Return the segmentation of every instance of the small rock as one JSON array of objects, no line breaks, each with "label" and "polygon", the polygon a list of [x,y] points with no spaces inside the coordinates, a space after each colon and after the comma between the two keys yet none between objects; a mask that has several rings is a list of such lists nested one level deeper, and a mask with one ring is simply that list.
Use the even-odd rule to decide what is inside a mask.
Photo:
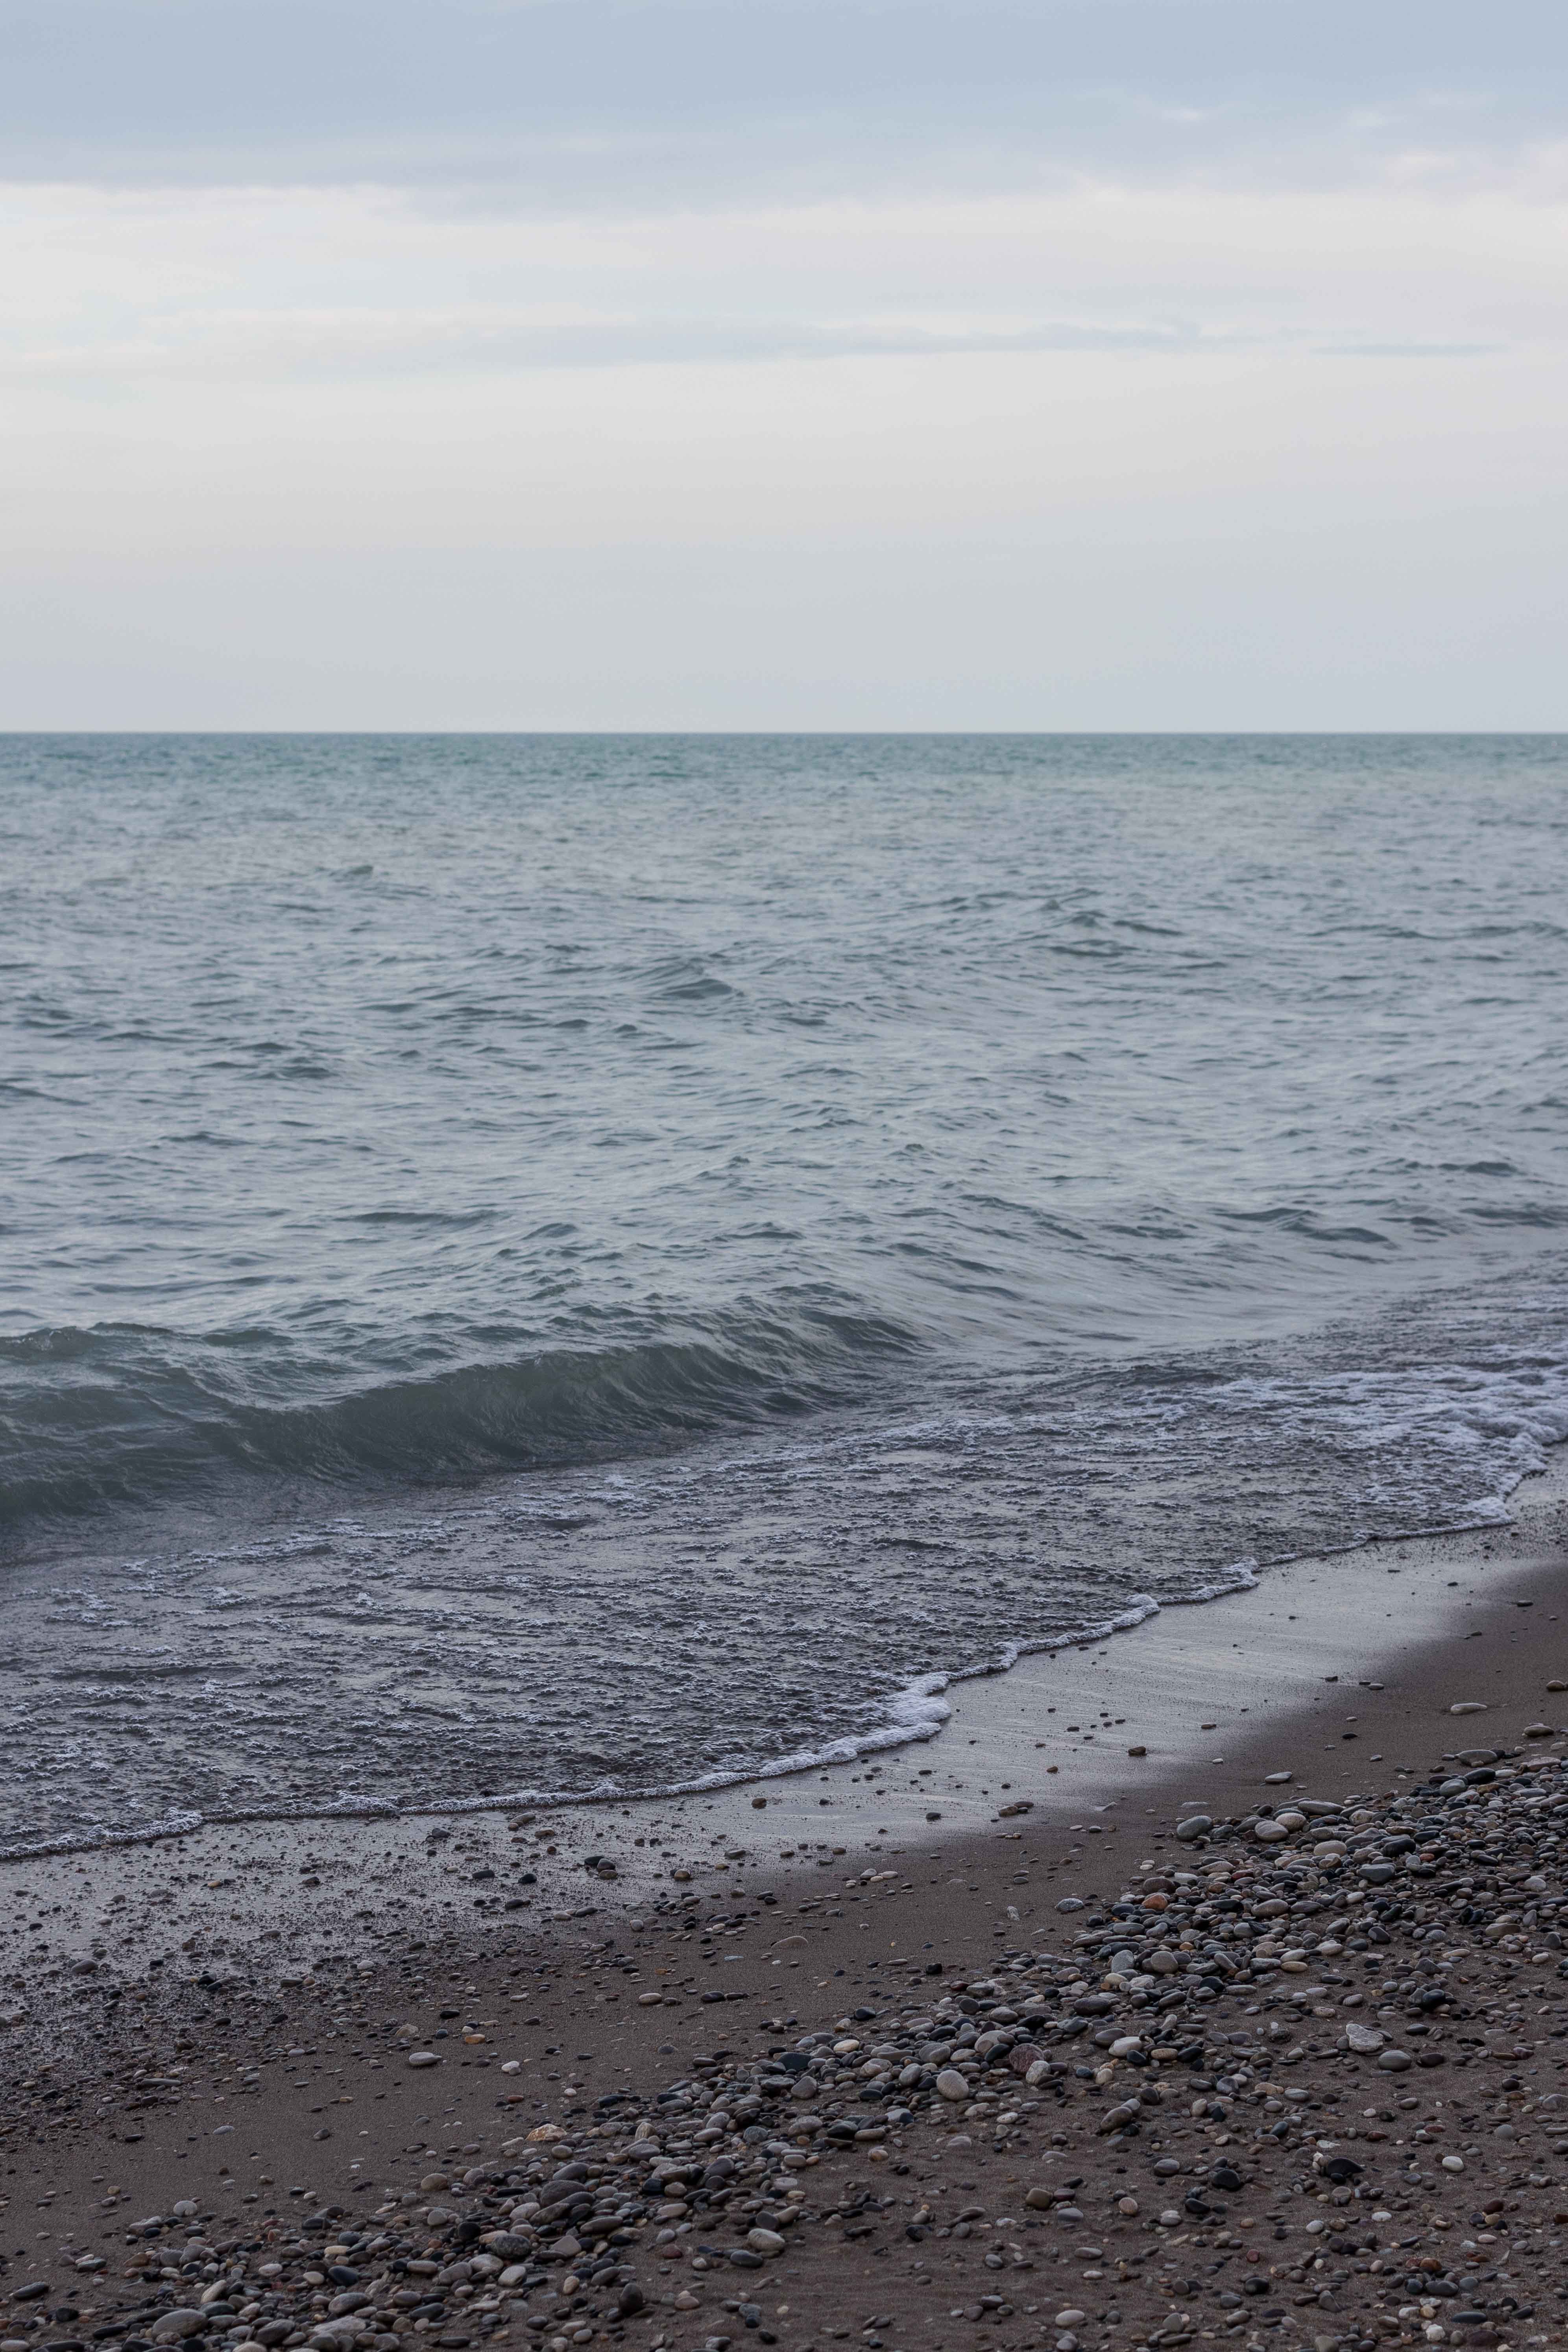
[{"label": "small rock", "polygon": [[1273,1842],[1284,1839],[1289,1834],[1288,1827],[1282,1822],[1276,1820],[1266,1819],[1256,1822],[1254,1833],[1258,1839],[1264,1842]]},{"label": "small rock", "polygon": [[1069,2307],[1057,2313],[1054,2323],[1058,2327],[1077,2327],[1084,2323],[1087,2314],[1081,2309],[1075,2307]]},{"label": "small rock", "polygon": [[1289,1770],[1280,1770],[1265,1776],[1264,1782],[1265,1786],[1278,1786],[1290,1783],[1293,1776]]},{"label": "small rock", "polygon": [[1404,2071],[1409,2069],[1413,2062],[1408,2053],[1394,2048],[1386,2048],[1379,2053],[1376,2063],[1381,2069],[1387,2071]]},{"label": "small rock", "polygon": [[1470,1701],[1453,1703],[1447,1711],[1454,1716],[1464,1716],[1487,1711],[1486,1703]]},{"label": "small rock", "polygon": [[623,2317],[632,2316],[642,2310],[646,2304],[646,2297],[642,2289],[634,2282],[629,2282],[622,2290],[617,2300],[617,2312]]},{"label": "small rock", "polygon": [[410,2052],[406,2062],[410,2067],[417,2069],[426,2068],[437,2065],[439,2062],[438,2054],[433,2052],[421,2050]]},{"label": "small rock", "polygon": [[1375,2054],[1383,2049],[1386,2038],[1379,2029],[1353,2021],[1346,2028],[1346,2043],[1352,2051],[1361,2054]]},{"label": "small rock", "polygon": [[953,2102],[968,2099],[971,2088],[963,2074],[952,2068],[945,2068],[937,2074],[935,2087],[939,2095],[945,2100]]},{"label": "small rock", "polygon": [[663,1996],[657,1991],[644,1992],[638,1996],[638,2005],[643,2006],[661,2005]]},{"label": "small rock", "polygon": [[1024,2200],[1026,2206],[1032,2210],[1049,2210],[1055,2201],[1052,2193],[1047,2188],[1035,2187],[1026,2191]]},{"label": "small rock", "polygon": [[1465,2168],[1463,2158],[1456,2155],[1447,2155],[1441,2160],[1442,2168],[1451,2172],[1462,2172]]},{"label": "small rock", "polygon": [[780,2233],[758,2225],[748,2231],[746,2242],[753,2251],[767,2256],[774,2256],[784,2252],[786,2242]]},{"label": "small rock", "polygon": [[1065,1914],[1076,1912],[1087,1907],[1082,1898],[1069,1896],[1058,1901],[1056,1907],[1058,1913]]},{"label": "small rock", "polygon": [[1213,1825],[1211,1817],[1199,1813],[1177,1823],[1175,1834],[1184,1842],[1193,1842],[1209,1831]]},{"label": "small rock", "polygon": [[208,2324],[205,2315],[198,2308],[177,2307],[161,2315],[153,2326],[151,2339],[155,2343],[174,2343],[193,2335],[202,2333]]},{"label": "small rock", "polygon": [[1130,1758],[1144,1758],[1148,1752],[1145,1745],[1139,1744],[1129,1747],[1127,1752]]}]

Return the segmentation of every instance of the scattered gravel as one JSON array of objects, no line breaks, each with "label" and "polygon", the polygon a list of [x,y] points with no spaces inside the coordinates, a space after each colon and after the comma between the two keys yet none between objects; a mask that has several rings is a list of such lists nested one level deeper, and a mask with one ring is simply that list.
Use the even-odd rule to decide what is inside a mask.
[{"label": "scattered gravel", "polygon": [[[1185,1815],[1168,1851],[1145,1855],[1111,1901],[1060,1906],[1048,1940],[988,1954],[984,1975],[909,1964],[904,1985],[793,2035],[724,2015],[729,2045],[520,2130],[459,2172],[416,2153],[354,2213],[279,2185],[245,2221],[178,2197],[104,2239],[0,2256],[1,2348],[186,2346],[188,2352],[405,2352],[425,2341],[455,2352],[498,2336],[558,2352],[621,2336],[673,2352],[721,2352],[748,2334],[801,2350],[847,2337],[900,2352],[972,2342],[1084,2352],[1227,2341],[1365,2352],[1385,2344],[1549,2345],[1568,2305],[1568,2126],[1560,1844],[1568,1818],[1568,1766],[1555,1757],[1472,1751],[1418,1783],[1341,1805],[1286,1796],[1228,1821]],[[388,2061],[439,2060],[393,2019],[382,2030]],[[37,2084],[9,2109],[11,2147],[44,2118]]]}]

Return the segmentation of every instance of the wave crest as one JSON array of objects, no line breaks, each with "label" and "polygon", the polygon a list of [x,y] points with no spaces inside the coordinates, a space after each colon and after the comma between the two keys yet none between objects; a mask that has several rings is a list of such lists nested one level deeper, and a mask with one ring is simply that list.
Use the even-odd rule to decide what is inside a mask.
[{"label": "wave crest", "polygon": [[278,1334],[249,1332],[198,1338],[131,1326],[43,1330],[0,1341],[0,1520],[68,1515],[105,1503],[160,1500],[226,1472],[262,1472],[330,1480],[388,1477],[417,1481],[581,1463],[647,1449],[680,1437],[761,1423],[848,1400],[875,1364],[918,1351],[919,1337],[892,1320],[833,1304],[746,1302],[667,1336],[629,1338],[616,1344],[521,1347],[517,1352],[358,1383],[300,1366]]}]

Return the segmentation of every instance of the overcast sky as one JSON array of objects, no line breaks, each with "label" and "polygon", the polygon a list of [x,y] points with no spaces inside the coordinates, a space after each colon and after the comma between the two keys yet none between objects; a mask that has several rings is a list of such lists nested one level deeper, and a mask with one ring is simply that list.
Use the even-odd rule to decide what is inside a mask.
[{"label": "overcast sky", "polygon": [[1568,25],[1546,0],[0,0],[0,200],[5,220],[0,373],[0,726],[39,727],[1552,728],[1568,725],[1563,662],[1568,386]]}]

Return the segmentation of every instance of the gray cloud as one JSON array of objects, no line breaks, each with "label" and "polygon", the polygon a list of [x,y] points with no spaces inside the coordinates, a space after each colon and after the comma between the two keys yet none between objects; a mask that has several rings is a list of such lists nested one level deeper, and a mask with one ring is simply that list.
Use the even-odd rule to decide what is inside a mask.
[{"label": "gray cloud", "polygon": [[1564,15],[1537,0],[1040,0],[1026,8],[980,0],[0,0],[0,176],[119,184],[380,182],[449,203],[544,212],[655,207],[952,185],[999,185],[1089,171],[1125,177],[1216,173],[1271,184],[1360,181],[1417,150],[1435,169],[1484,175],[1561,134],[1568,56]]}]

